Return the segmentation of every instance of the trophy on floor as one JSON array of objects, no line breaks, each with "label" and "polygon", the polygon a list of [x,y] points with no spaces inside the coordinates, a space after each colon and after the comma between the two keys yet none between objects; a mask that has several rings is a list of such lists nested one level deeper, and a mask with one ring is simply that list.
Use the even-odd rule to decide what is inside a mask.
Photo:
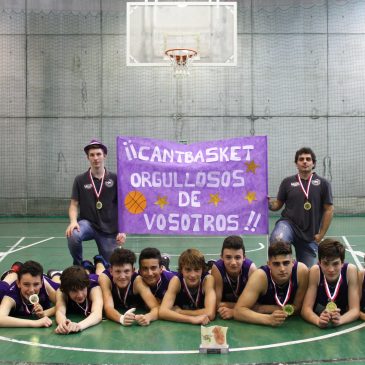
[{"label": "trophy on floor", "polygon": [[229,353],[229,348],[226,337],[227,333],[228,327],[217,326],[213,326],[207,327],[201,326],[201,342],[199,350],[200,353],[214,354]]}]

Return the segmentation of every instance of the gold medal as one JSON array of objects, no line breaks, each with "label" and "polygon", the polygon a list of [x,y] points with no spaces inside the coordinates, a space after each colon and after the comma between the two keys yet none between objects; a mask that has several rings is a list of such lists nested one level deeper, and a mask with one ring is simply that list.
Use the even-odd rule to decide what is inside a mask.
[{"label": "gold medal", "polygon": [[37,294],[32,294],[29,298],[29,302],[34,305],[38,303],[39,302],[39,298]]},{"label": "gold medal", "polygon": [[290,304],[288,304],[283,307],[283,311],[289,316],[293,315],[294,313],[294,306]]},{"label": "gold medal", "polygon": [[307,211],[309,211],[312,207],[311,203],[308,201],[307,200],[304,204],[304,209]]},{"label": "gold medal", "polygon": [[98,210],[102,209],[103,205],[101,201],[98,200],[96,203],[96,207]]},{"label": "gold medal", "polygon": [[337,308],[337,306],[335,302],[331,301],[329,301],[326,306],[326,310],[330,312],[332,312],[336,310]]}]

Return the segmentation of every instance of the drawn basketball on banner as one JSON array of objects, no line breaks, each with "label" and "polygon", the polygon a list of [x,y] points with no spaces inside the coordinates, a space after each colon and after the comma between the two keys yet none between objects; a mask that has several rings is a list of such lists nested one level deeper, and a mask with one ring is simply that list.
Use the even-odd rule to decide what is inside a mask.
[{"label": "drawn basketball on banner", "polygon": [[143,213],[147,206],[147,202],[146,198],[141,192],[137,191],[130,191],[125,198],[124,203],[125,206],[128,211],[132,214],[139,214]]}]

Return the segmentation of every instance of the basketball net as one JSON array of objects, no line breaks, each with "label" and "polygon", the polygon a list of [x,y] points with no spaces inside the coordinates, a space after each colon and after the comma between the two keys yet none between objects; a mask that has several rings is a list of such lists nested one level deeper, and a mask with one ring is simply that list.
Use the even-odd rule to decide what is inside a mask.
[{"label": "basketball net", "polygon": [[166,57],[167,55],[173,67],[174,77],[181,78],[190,75],[189,68],[190,64],[192,63],[195,56],[197,56],[197,52],[193,49],[181,48],[176,48],[172,49],[165,50]]}]

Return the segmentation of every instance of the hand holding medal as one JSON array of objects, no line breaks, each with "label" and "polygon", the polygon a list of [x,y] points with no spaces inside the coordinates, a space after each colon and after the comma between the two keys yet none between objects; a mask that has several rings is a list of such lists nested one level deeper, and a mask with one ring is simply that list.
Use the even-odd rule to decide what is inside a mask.
[{"label": "hand holding medal", "polygon": [[329,301],[326,306],[326,310],[329,312],[332,312],[336,311],[337,307],[336,303],[332,301]]},{"label": "hand holding medal", "polygon": [[29,302],[34,305],[39,303],[39,296],[36,294],[32,294],[29,298]]},{"label": "hand holding medal", "polygon": [[276,284],[275,283],[271,276],[271,280],[274,287],[275,293],[275,300],[278,306],[279,306],[282,308],[283,312],[287,314],[287,316],[290,316],[294,314],[294,306],[291,304],[287,304],[288,300],[289,301],[292,289],[292,282],[291,277],[290,275],[289,283],[286,295],[284,301],[282,302],[277,294]]},{"label": "hand holding medal", "polygon": [[289,316],[293,315],[294,313],[294,306],[290,304],[287,304],[283,306],[283,311]]},{"label": "hand holding medal", "polygon": [[331,294],[325,275],[324,277],[324,281],[325,291],[328,298],[328,302],[326,306],[326,310],[330,313],[332,314],[333,313],[338,312],[337,306],[335,302],[336,297],[337,298],[342,281],[342,276],[340,272],[340,274],[336,284],[334,291],[332,295]]}]

